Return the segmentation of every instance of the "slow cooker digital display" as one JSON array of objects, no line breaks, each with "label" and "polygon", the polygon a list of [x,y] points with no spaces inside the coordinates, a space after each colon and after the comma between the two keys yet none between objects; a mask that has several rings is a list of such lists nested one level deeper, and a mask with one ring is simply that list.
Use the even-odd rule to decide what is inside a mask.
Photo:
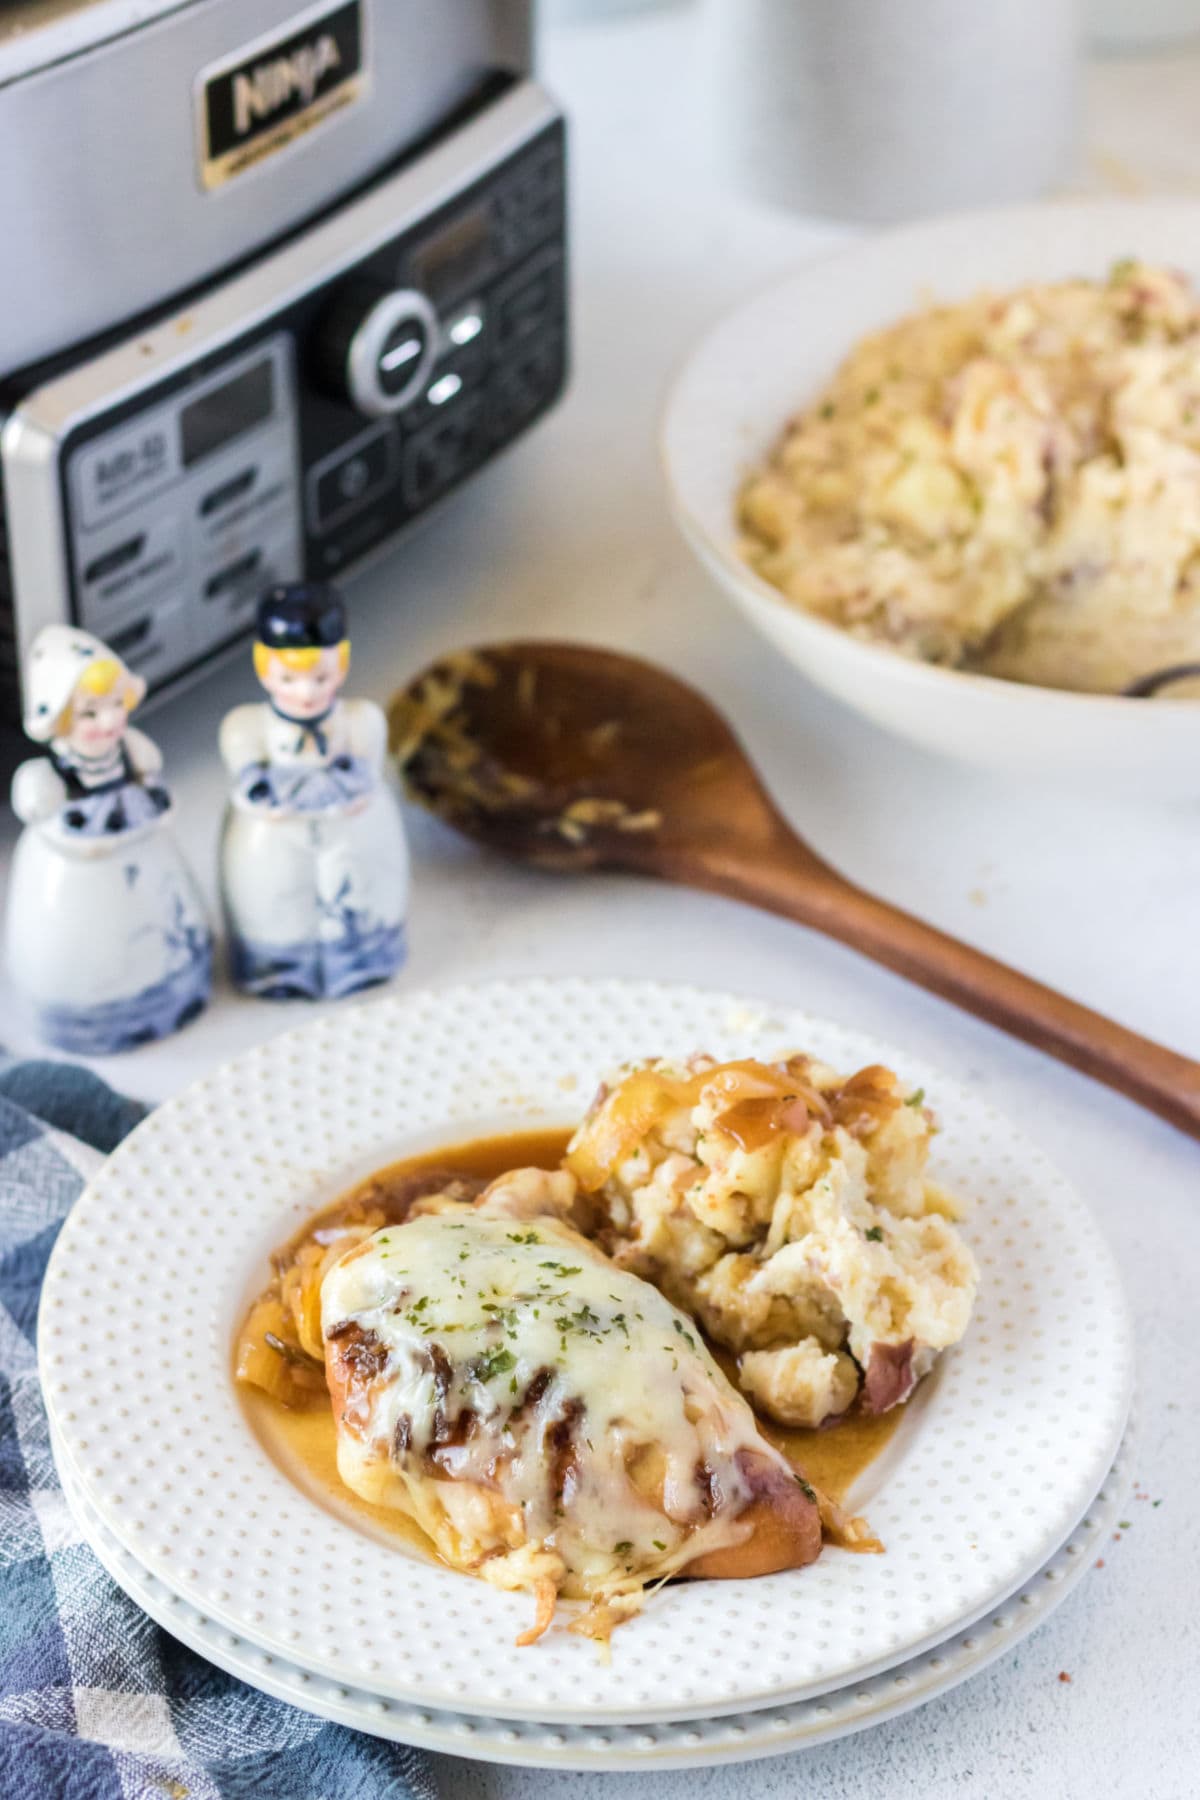
[{"label": "slow cooker digital display", "polygon": [[437,307],[456,297],[486,275],[490,245],[490,218],[487,204],[480,204],[458,214],[449,224],[421,243],[411,258],[412,278]]},{"label": "slow cooker digital display", "polygon": [[218,388],[212,389],[182,409],[179,416],[183,467],[188,467],[202,460],[242,433],[270,419],[274,409],[274,362],[266,358]]}]

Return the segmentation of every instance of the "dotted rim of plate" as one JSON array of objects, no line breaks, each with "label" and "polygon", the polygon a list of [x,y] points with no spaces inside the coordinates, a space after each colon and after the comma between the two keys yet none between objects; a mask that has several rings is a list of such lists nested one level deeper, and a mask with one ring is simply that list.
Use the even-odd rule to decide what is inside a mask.
[{"label": "dotted rim of plate", "polygon": [[142,1569],[106,1532],[77,1493],[67,1470],[62,1470],[64,1490],[76,1524],[110,1576],[157,1624],[228,1673],[276,1698],[323,1718],[393,1741],[475,1760],[572,1772],[672,1770],[753,1760],[813,1747],[893,1719],[951,1690],[1009,1652],[1043,1622],[1081,1582],[1120,1515],[1130,1488],[1136,1434],[1131,1422],[1108,1476],[1076,1529],[1043,1568],[1001,1607],[975,1623],[970,1631],[885,1672],[819,1698],[760,1711],[698,1720],[592,1726],[471,1716],[412,1706],[327,1680],[260,1649],[205,1618]]},{"label": "dotted rim of plate", "polygon": [[[52,1421],[85,1496],[116,1541],[199,1611],[273,1652],[364,1688],[446,1710],[595,1722],[625,1715],[630,1690],[640,1693],[639,1718],[683,1718],[806,1698],[892,1665],[965,1627],[1026,1580],[1077,1522],[1116,1454],[1132,1386],[1132,1335],[1115,1265],[1088,1210],[1050,1163],[980,1096],[869,1036],[751,999],[645,982],[534,979],[398,996],[337,1013],[247,1053],[154,1112],[101,1169],[65,1224],[46,1276],[39,1330],[40,1370]],[[620,1634],[607,1667],[589,1644],[558,1630],[520,1658],[511,1651],[529,1604],[364,1536],[321,1510],[276,1468],[248,1428],[228,1375],[236,1319],[265,1273],[267,1250],[351,1180],[408,1149],[576,1115],[604,1070],[630,1056],[710,1048],[723,1055],[771,1054],[806,1046],[840,1067],[887,1060],[924,1089],[944,1120],[935,1171],[981,1203],[968,1228],[984,1270],[976,1316],[963,1346],[943,1360],[866,1509],[889,1552],[867,1559],[830,1548],[812,1568],[750,1582],[682,1584],[666,1590]]]}]

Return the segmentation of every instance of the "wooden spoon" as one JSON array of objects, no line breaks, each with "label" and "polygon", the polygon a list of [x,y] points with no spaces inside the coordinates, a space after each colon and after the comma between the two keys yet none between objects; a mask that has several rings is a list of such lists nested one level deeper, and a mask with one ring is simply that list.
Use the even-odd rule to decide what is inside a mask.
[{"label": "wooden spoon", "polygon": [[701,695],[661,669],[635,658],[570,643],[516,642],[459,653],[437,662],[394,698],[389,711],[391,745],[414,797],[464,833],[491,848],[555,870],[620,868],[740,898],[821,931],[1136,1100],[1193,1136],[1200,1136],[1200,1064],[1136,1034],[858,888],[829,866],[798,836],[778,810],[727,723]]}]

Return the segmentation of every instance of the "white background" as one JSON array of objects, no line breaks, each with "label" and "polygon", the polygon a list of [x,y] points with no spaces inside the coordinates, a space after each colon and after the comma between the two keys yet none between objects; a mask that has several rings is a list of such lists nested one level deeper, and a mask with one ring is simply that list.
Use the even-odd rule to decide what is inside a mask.
[{"label": "white background", "polygon": [[[1058,786],[1052,767],[1034,784],[975,774],[898,744],[805,687],[730,612],[677,540],[666,517],[653,440],[667,376],[703,327],[744,294],[838,242],[844,231],[767,212],[730,192],[722,175],[719,84],[704,65],[698,24],[686,9],[551,35],[544,70],[573,113],[576,376],[567,403],[403,549],[354,583],[354,689],[382,698],[442,648],[514,634],[561,634],[631,647],[675,666],[727,709],[787,811],[821,852],[859,882],[1175,1048],[1200,1057],[1200,768],[1195,803],[1132,802]],[[740,1768],[644,1777],[541,1774],[438,1760],[445,1800],[730,1800],[743,1794],[920,1800],[956,1795],[1184,1800],[1200,1791],[1200,1538],[1188,1509],[1200,1488],[1200,1335],[1192,1323],[1200,1272],[1200,1148],[1126,1103],[808,932],[723,901],[624,878],[556,879],[490,862],[423,817],[410,815],[415,881],[406,987],[530,972],[641,974],[703,982],[803,1005],[902,1043],[983,1089],[1042,1143],[1086,1193],[1125,1270],[1140,1333],[1140,1485],[1151,1499],[1128,1501],[1130,1527],[1052,1621],[978,1679],[920,1711],[830,1747]],[[1145,183],[1200,194],[1200,57],[1101,64],[1089,78],[1089,151],[1080,186],[1127,193]],[[188,850],[210,887],[223,788],[214,741],[221,712],[255,692],[248,657],[146,722],[164,749]],[[122,1089],[157,1099],[243,1046],[306,1016],[222,993],[210,1014],[176,1040],[97,1067]],[[3,991],[0,1037],[29,1050]]]}]

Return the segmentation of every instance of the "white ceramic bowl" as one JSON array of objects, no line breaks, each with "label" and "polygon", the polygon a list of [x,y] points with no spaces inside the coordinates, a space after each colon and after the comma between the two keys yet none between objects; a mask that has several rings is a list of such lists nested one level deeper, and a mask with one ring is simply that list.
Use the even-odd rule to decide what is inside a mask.
[{"label": "white ceramic bowl", "polygon": [[744,477],[775,442],[787,417],[822,386],[857,339],[928,300],[965,298],[978,289],[1084,274],[1102,276],[1114,260],[1131,254],[1185,268],[1200,280],[1200,204],[1166,201],[1047,205],[958,215],[877,235],[805,267],[723,319],[696,349],[673,384],[662,425],[662,453],[674,515],[696,554],[755,627],[811,681],[884,727],[933,750],[994,768],[1182,790],[1200,788],[1200,700],[1161,698],[1151,701],[1065,692],[933,667],[863,641],[791,605],[738,557],[734,499]]}]

